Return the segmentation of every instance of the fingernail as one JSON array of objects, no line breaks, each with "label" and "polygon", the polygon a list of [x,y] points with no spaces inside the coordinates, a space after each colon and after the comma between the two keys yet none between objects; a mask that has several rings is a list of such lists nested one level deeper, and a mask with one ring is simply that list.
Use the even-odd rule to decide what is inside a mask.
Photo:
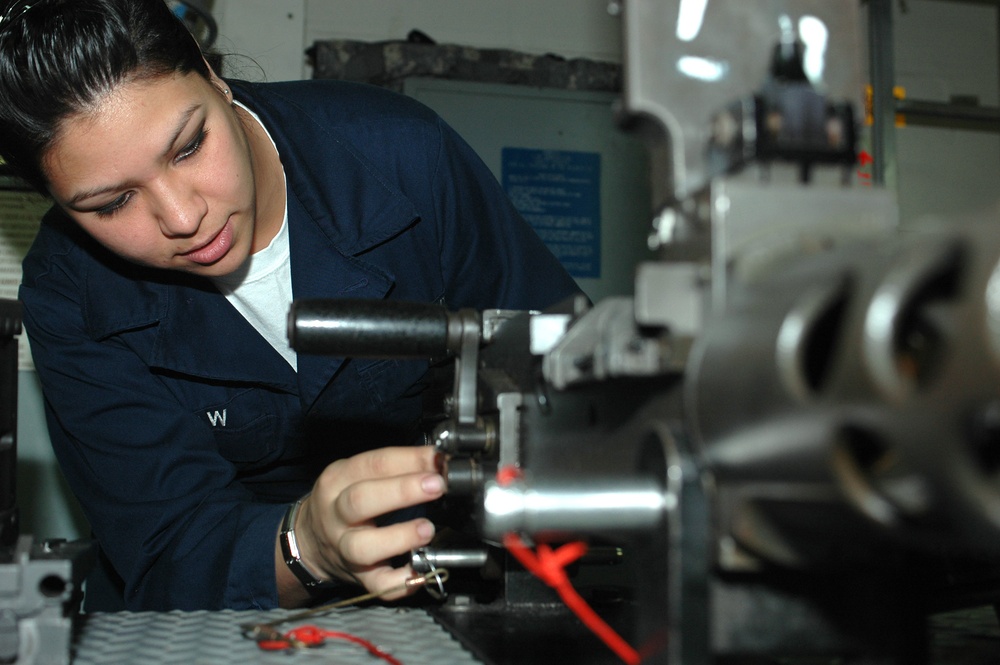
[{"label": "fingernail", "polygon": [[417,533],[423,540],[428,541],[435,535],[435,528],[432,522],[426,521],[420,521],[417,525]]},{"label": "fingernail", "polygon": [[447,459],[444,453],[440,452],[436,452],[434,458],[434,467],[439,473],[443,473],[446,465]]},{"label": "fingernail", "polygon": [[423,478],[421,482],[422,489],[429,494],[436,494],[441,492],[444,486],[442,476],[434,475],[428,475]]}]

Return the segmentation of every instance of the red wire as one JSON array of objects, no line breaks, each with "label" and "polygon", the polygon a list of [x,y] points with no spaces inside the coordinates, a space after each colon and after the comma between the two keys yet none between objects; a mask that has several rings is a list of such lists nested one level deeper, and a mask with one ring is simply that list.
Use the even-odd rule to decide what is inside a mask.
[{"label": "red wire", "polygon": [[366,649],[369,653],[393,665],[403,665],[399,660],[370,642],[364,639],[351,634],[335,631],[324,630],[315,626],[307,625],[292,630],[285,634],[283,640],[264,640],[258,641],[258,645],[261,649],[270,650],[281,650],[290,648],[296,643],[311,647],[321,646],[326,639],[339,639],[351,642],[359,645]]},{"label": "red wire", "polygon": [[548,585],[554,588],[567,606],[583,623],[623,661],[629,665],[638,665],[642,660],[637,651],[632,647],[605,622],[601,619],[572,586],[564,568],[587,552],[587,545],[582,542],[571,542],[553,551],[548,545],[540,544],[537,548],[537,554],[532,552],[515,533],[505,535],[504,544],[514,557],[528,570]]}]

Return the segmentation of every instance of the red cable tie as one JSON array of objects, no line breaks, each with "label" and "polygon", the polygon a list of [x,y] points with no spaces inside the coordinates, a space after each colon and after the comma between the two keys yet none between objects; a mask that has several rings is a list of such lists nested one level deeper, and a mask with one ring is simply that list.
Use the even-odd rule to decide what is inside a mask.
[{"label": "red cable tie", "polygon": [[284,634],[284,639],[260,640],[258,644],[259,648],[266,650],[285,650],[294,646],[315,647],[321,646],[326,639],[339,639],[351,642],[363,647],[371,654],[385,661],[391,665],[403,665],[400,661],[371,642],[357,636],[344,632],[324,630],[312,625],[307,625],[292,630]]},{"label": "red cable tie", "polygon": [[523,473],[520,468],[514,465],[507,465],[498,469],[496,476],[497,483],[502,487],[507,487],[517,480],[521,479],[523,477]]},{"label": "red cable tie", "polygon": [[265,640],[258,640],[257,644],[260,649],[268,651],[279,651],[289,649],[292,647],[291,641],[286,639],[269,639]]},{"label": "red cable tie", "polygon": [[584,624],[591,631],[623,661],[629,665],[638,665],[642,660],[637,651],[632,647],[592,609],[573,587],[564,568],[584,555],[588,549],[584,542],[567,543],[554,551],[547,545],[541,543],[537,548],[537,554],[532,552],[516,534],[511,533],[504,536],[504,545],[525,568],[548,585],[554,588],[567,606]]},{"label": "red cable tie", "polygon": [[286,635],[289,639],[305,647],[317,647],[323,644],[326,636],[325,632],[315,626],[307,625],[289,631]]}]

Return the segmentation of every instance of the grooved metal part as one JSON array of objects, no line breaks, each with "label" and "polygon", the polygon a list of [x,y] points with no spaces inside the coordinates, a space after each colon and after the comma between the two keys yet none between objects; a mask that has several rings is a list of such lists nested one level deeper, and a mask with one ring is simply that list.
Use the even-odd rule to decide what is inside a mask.
[{"label": "grooved metal part", "polygon": [[[77,665],[115,665],[119,664],[168,665],[245,665],[279,663],[286,665],[305,663],[336,663],[340,665],[371,665],[380,662],[359,645],[336,639],[327,639],[322,647],[282,651],[264,651],[241,633],[241,626],[248,623],[264,623],[278,620],[291,614],[282,610],[254,612],[226,611],[95,613],[81,616],[82,628],[77,639],[72,664]],[[346,632],[371,642],[405,665],[471,665],[481,663],[422,609],[373,607],[344,610],[278,626],[281,633],[307,624],[326,630]]]}]

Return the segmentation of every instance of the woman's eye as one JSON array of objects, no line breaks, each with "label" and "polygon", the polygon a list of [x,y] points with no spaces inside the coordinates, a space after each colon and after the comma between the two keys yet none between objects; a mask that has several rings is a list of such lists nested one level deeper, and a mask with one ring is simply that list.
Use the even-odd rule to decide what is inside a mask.
[{"label": "woman's eye", "polygon": [[201,129],[198,133],[195,138],[181,149],[177,156],[176,160],[179,161],[186,159],[196,154],[201,149],[208,132],[206,129]]},{"label": "woman's eye", "polygon": [[99,208],[94,211],[99,217],[111,217],[125,206],[131,197],[132,196],[131,192],[123,194],[108,204]]}]

